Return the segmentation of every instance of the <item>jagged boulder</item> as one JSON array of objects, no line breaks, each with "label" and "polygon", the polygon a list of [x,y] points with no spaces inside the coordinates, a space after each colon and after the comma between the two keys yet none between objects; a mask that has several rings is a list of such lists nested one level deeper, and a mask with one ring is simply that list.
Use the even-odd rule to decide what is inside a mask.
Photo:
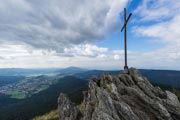
[{"label": "jagged boulder", "polygon": [[81,106],[76,106],[70,102],[68,98],[61,94],[58,101],[59,101],[58,109],[59,109],[60,120],[180,120],[180,104],[176,95],[168,91],[162,91],[159,87],[155,87],[144,77],[136,70],[136,69],[132,68],[129,70],[129,74],[124,74],[122,73],[118,76],[104,75],[99,78],[93,78],[89,83],[89,90],[84,95],[84,99]]},{"label": "jagged boulder", "polygon": [[75,106],[75,104],[70,101],[66,95],[61,93],[58,99],[58,112],[61,119],[62,120],[79,120],[80,114],[80,112],[77,106]]}]

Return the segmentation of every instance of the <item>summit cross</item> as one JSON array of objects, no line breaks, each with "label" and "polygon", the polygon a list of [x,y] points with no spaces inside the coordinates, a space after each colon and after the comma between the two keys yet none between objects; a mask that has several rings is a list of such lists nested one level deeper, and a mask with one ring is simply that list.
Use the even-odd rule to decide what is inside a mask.
[{"label": "summit cross", "polygon": [[124,29],[124,48],[125,58],[125,62],[124,71],[127,75],[129,72],[127,62],[127,24],[129,20],[132,15],[132,13],[129,14],[127,19],[126,14],[126,8],[124,8],[124,24],[121,30],[121,33]]}]

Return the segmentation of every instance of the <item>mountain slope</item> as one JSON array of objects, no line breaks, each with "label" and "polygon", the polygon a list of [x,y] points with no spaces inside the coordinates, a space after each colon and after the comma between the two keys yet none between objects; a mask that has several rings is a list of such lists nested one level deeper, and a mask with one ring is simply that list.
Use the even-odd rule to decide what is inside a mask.
[{"label": "mountain slope", "polygon": [[104,75],[100,78],[93,78],[89,84],[89,88],[88,92],[84,94],[84,99],[81,105],[77,106],[68,99],[66,95],[60,94],[58,101],[58,107],[60,118],[62,120],[180,120],[180,104],[176,95],[168,91],[164,91],[157,87],[152,86],[148,80],[140,74],[137,70],[132,68],[129,75],[123,73],[118,76]]},{"label": "mountain slope", "polygon": [[54,109],[56,109],[57,103],[57,97],[59,96],[59,92],[67,93],[74,102],[78,103],[81,101],[82,97],[82,91],[85,90],[86,90],[87,81],[82,80],[72,76],[66,76],[66,77],[59,79],[57,83],[49,87],[48,89],[38,93],[29,98],[21,100],[12,99],[4,96],[3,98],[3,95],[0,99],[0,120],[28,120],[34,117],[34,116],[38,116],[46,113]]},{"label": "mountain slope", "polygon": [[147,77],[148,79],[149,80],[154,83],[167,85],[173,87],[180,88],[180,71],[170,70],[140,70],[141,74]]}]

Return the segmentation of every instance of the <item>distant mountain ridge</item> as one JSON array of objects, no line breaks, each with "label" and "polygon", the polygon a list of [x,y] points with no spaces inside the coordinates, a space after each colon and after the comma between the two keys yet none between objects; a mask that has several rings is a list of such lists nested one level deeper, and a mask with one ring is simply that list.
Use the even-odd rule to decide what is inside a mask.
[{"label": "distant mountain ridge", "polygon": [[39,74],[43,74],[58,73],[71,74],[83,72],[88,70],[86,69],[81,68],[77,67],[75,67],[71,66],[73,67],[61,68],[35,68],[33,69],[29,68],[31,69],[25,68],[0,68],[0,76],[13,76],[28,75]]},{"label": "distant mountain ridge", "polygon": [[[1,76],[3,79],[3,76],[18,76],[35,75],[54,74],[69,75],[73,75],[82,79],[88,80],[89,79],[94,75],[99,76],[105,73],[111,73],[112,75],[116,75],[120,73],[120,70],[114,70],[116,71],[110,70],[91,70],[77,67],[71,66],[73,67],[64,68],[60,68],[42,69],[31,69],[13,68],[1,68],[0,71],[0,83],[1,81]],[[148,78],[151,82],[159,84],[167,85],[171,87],[173,87],[180,88],[180,71],[174,70],[153,70],[143,69],[139,69],[142,74]],[[13,83],[13,81],[12,81],[8,83]]]},{"label": "distant mountain ridge", "polygon": [[[174,88],[172,87],[179,88],[180,88],[180,71],[174,70],[153,70],[139,69],[139,70],[143,76],[147,77],[149,81],[156,84],[160,84],[168,86]],[[88,71],[87,71],[80,73],[75,74],[76,77],[81,77],[79,78],[88,80],[93,76],[99,76],[103,74],[110,73],[113,75],[117,75],[122,71],[120,70],[113,71],[97,70],[90,70]]]},{"label": "distant mountain ridge", "polygon": [[69,67],[57,70],[54,72],[65,74],[72,74],[81,73],[89,70],[77,67],[72,67],[74,66],[70,67]]},{"label": "distant mountain ridge", "polygon": [[140,69],[140,72],[150,80],[150,82],[156,83],[158,84],[169,85],[171,87],[180,88],[180,71],[172,70],[148,70]]},{"label": "distant mountain ridge", "polygon": [[18,76],[23,75],[38,74],[44,74],[48,73],[53,72],[56,70],[54,69],[28,69],[24,68],[26,69],[22,68],[0,68],[0,76]]}]

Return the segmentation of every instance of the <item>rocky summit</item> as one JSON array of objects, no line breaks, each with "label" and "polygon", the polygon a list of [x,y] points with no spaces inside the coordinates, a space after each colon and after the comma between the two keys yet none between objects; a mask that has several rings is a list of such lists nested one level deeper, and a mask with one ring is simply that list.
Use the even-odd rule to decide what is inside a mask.
[{"label": "rocky summit", "polygon": [[77,106],[68,99],[66,95],[60,94],[58,101],[58,112],[61,120],[180,120],[180,104],[176,95],[168,91],[162,91],[159,87],[155,87],[144,77],[136,69],[133,68],[129,69],[129,74],[122,73],[117,76],[113,76],[109,74],[103,75],[99,78],[95,77],[90,80],[89,85],[89,90],[86,92],[84,92],[84,99],[81,104]]}]

